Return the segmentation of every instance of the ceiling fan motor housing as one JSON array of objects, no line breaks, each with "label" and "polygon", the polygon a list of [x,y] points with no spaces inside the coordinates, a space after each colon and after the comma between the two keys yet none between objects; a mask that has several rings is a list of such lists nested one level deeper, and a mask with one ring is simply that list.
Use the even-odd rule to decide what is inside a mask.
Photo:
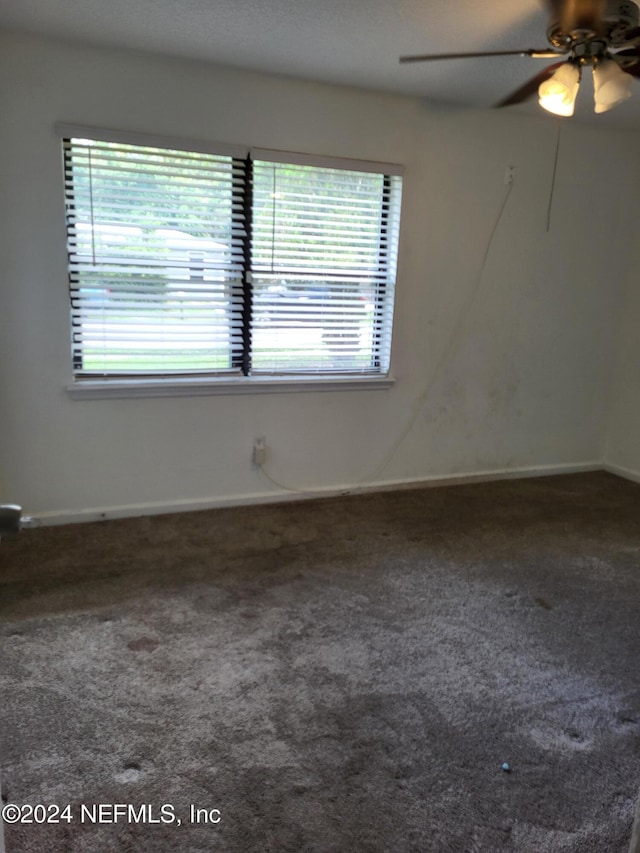
[{"label": "ceiling fan motor housing", "polygon": [[610,38],[622,41],[627,30],[637,27],[640,21],[640,10],[637,4],[631,0],[609,0],[606,5],[605,13],[603,17],[604,23],[610,27]]},{"label": "ceiling fan motor housing", "polygon": [[569,49],[577,43],[596,38],[604,39],[609,46],[624,42],[626,31],[637,27],[640,22],[640,10],[635,0],[610,0],[600,3],[589,0],[566,0],[559,13],[551,19],[547,31],[548,40],[553,47],[564,50]]}]

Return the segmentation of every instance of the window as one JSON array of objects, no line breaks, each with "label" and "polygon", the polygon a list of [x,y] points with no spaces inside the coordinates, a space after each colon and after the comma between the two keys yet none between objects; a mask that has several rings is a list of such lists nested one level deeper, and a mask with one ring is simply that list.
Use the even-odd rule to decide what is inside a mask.
[{"label": "window", "polygon": [[140,144],[106,132],[99,136],[65,135],[64,148],[73,366],[76,379],[221,375],[255,376],[336,375],[383,375],[388,372],[402,183],[397,168],[261,151],[192,151],[181,146]]}]

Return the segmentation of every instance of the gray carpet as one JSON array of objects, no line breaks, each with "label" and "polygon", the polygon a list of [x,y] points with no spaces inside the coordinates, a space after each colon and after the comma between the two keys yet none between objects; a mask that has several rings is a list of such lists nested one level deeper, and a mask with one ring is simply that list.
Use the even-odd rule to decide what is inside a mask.
[{"label": "gray carpet", "polygon": [[[243,851],[438,851],[569,851],[626,851],[640,775],[640,487],[606,474],[587,474],[135,519],[27,531],[0,544],[0,751],[5,798],[14,803],[71,804],[72,822],[7,827],[7,853],[106,851]],[[146,816],[158,820],[162,804],[171,804],[181,823],[81,822],[80,803],[150,805]],[[219,824],[190,824],[190,805],[221,811]]]}]

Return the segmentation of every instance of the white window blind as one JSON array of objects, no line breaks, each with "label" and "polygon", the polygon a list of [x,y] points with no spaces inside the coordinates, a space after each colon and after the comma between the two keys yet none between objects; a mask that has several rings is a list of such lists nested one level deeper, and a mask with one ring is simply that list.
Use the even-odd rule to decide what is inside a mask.
[{"label": "white window blind", "polygon": [[76,378],[208,374],[308,374],[381,375],[388,372],[400,212],[401,180],[394,167],[323,159],[316,166],[303,155],[260,153],[262,158],[204,151],[122,142],[110,131],[105,139],[70,136],[64,140],[65,180],[74,369]]},{"label": "white window blind", "polygon": [[253,372],[383,373],[388,371],[398,238],[401,179],[397,176],[366,173],[361,171],[257,160],[253,164],[252,268],[253,272]]},{"label": "white window blind", "polygon": [[65,141],[65,177],[74,364],[77,373],[115,375],[179,374],[238,370],[242,355],[244,242],[246,237],[243,207],[244,161],[223,156],[76,138]]}]

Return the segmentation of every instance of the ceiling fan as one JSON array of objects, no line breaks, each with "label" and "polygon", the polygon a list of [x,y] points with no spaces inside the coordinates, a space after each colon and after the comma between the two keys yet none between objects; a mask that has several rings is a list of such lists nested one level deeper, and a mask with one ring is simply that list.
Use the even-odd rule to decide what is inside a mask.
[{"label": "ceiling fan", "polygon": [[557,115],[572,116],[584,66],[589,66],[593,69],[595,113],[606,112],[630,97],[633,77],[640,79],[640,10],[635,0],[544,0],[551,13],[546,35],[551,48],[402,56],[400,63],[408,63],[440,60],[518,55],[535,59],[561,59],[545,67],[527,82],[495,106],[504,107],[523,102],[538,92],[539,102],[542,107]]}]

